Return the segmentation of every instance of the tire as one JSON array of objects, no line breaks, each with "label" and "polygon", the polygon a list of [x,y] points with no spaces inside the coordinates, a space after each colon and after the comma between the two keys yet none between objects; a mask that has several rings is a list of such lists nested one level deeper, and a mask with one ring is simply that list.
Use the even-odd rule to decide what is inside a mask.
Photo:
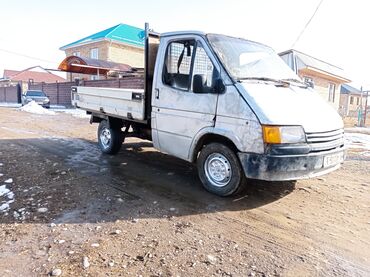
[{"label": "tire", "polygon": [[229,196],[233,194],[237,194],[246,184],[246,178],[245,176],[239,160],[235,153],[228,147],[220,143],[212,143],[204,146],[198,157],[197,162],[198,175],[205,189],[214,194],[221,196]]},{"label": "tire", "polygon": [[98,132],[98,143],[100,148],[103,153],[112,155],[118,153],[122,145],[123,139],[122,133],[120,128],[111,128],[106,120],[104,120],[99,123]]}]

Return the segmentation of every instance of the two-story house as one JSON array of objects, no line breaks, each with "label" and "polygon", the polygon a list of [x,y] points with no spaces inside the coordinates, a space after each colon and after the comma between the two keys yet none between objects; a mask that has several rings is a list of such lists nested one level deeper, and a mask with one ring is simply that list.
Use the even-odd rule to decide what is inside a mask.
[{"label": "two-story house", "polygon": [[[76,56],[113,62],[126,64],[136,68],[144,68],[144,30],[139,28],[124,24],[120,24],[73,42],[61,47],[60,50],[65,51],[66,56]],[[71,81],[77,78],[82,79],[96,79],[100,76],[94,75],[84,75],[72,73],[68,73],[67,79]]]},{"label": "two-story house", "polygon": [[303,81],[313,84],[315,90],[338,111],[340,107],[340,95],[341,85],[350,81],[345,75],[344,70],[336,66],[303,53],[296,50],[288,50],[278,54]]}]

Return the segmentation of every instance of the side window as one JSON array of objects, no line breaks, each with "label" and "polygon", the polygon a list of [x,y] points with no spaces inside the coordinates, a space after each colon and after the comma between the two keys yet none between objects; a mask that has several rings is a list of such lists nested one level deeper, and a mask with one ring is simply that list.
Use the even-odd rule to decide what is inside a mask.
[{"label": "side window", "polygon": [[216,72],[214,67],[211,61],[206,52],[200,43],[198,43],[196,49],[194,64],[193,72],[192,85],[192,90],[195,92],[202,93],[210,92],[214,84],[216,77]]},{"label": "side window", "polygon": [[99,49],[97,48],[92,48],[94,49],[90,49],[90,58],[93,59],[99,59]]},{"label": "side window", "polygon": [[329,87],[328,88],[329,92],[329,96],[328,101],[331,102],[335,102],[335,84],[331,83],[329,83]]},{"label": "side window", "polygon": [[167,50],[164,66],[163,75],[163,81],[165,84],[178,89],[187,90],[189,89],[190,80],[191,64],[194,49],[195,41],[193,40],[185,40],[183,41],[177,41],[173,42],[168,45]]}]

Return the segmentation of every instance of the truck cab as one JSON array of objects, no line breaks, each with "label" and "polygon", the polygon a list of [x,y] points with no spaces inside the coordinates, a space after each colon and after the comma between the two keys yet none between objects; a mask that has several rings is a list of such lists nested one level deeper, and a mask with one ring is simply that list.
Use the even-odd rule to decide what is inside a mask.
[{"label": "truck cab", "polygon": [[198,169],[202,182],[206,184],[207,189],[218,194],[231,194],[238,190],[239,186],[230,184],[243,184],[246,178],[262,179],[272,181],[293,180],[321,175],[336,169],[344,158],[343,124],[339,115],[307,85],[302,82],[285,64],[271,48],[255,42],[219,35],[195,32],[163,33],[158,51],[153,83],[151,124],[154,146],[161,151],[192,162],[198,161]]},{"label": "truck cab", "polygon": [[[294,180],[322,175],[338,168],[345,158],[343,123],[337,112],[295,74],[271,48],[262,44],[244,39],[215,34],[190,31],[160,34],[151,41],[151,36],[147,32],[145,88],[141,91],[135,90],[114,91],[106,94],[110,104],[103,107],[104,97],[95,90],[90,93],[84,92],[79,99],[77,87],[72,95],[75,105],[83,108],[92,113],[92,122],[99,122],[98,137],[103,152],[111,154],[118,152],[123,137],[128,135],[131,126],[135,136],[144,137],[153,141],[153,146],[160,151],[197,164],[200,179],[207,190],[221,196],[227,196],[239,192],[250,178],[272,181]],[[90,99],[101,95],[97,104],[91,108],[80,99]],[[112,102],[112,94],[122,94],[125,102]],[[124,110],[121,114],[105,113],[110,111]],[[127,112],[137,109],[137,119],[134,113]],[[120,131],[125,126],[125,132]]]}]

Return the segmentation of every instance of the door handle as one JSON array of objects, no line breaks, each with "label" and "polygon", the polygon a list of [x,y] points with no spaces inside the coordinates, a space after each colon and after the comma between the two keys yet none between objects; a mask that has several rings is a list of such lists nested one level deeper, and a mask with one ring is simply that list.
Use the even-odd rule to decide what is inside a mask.
[{"label": "door handle", "polygon": [[159,99],[159,90],[157,87],[155,90],[155,98],[158,99]]}]

